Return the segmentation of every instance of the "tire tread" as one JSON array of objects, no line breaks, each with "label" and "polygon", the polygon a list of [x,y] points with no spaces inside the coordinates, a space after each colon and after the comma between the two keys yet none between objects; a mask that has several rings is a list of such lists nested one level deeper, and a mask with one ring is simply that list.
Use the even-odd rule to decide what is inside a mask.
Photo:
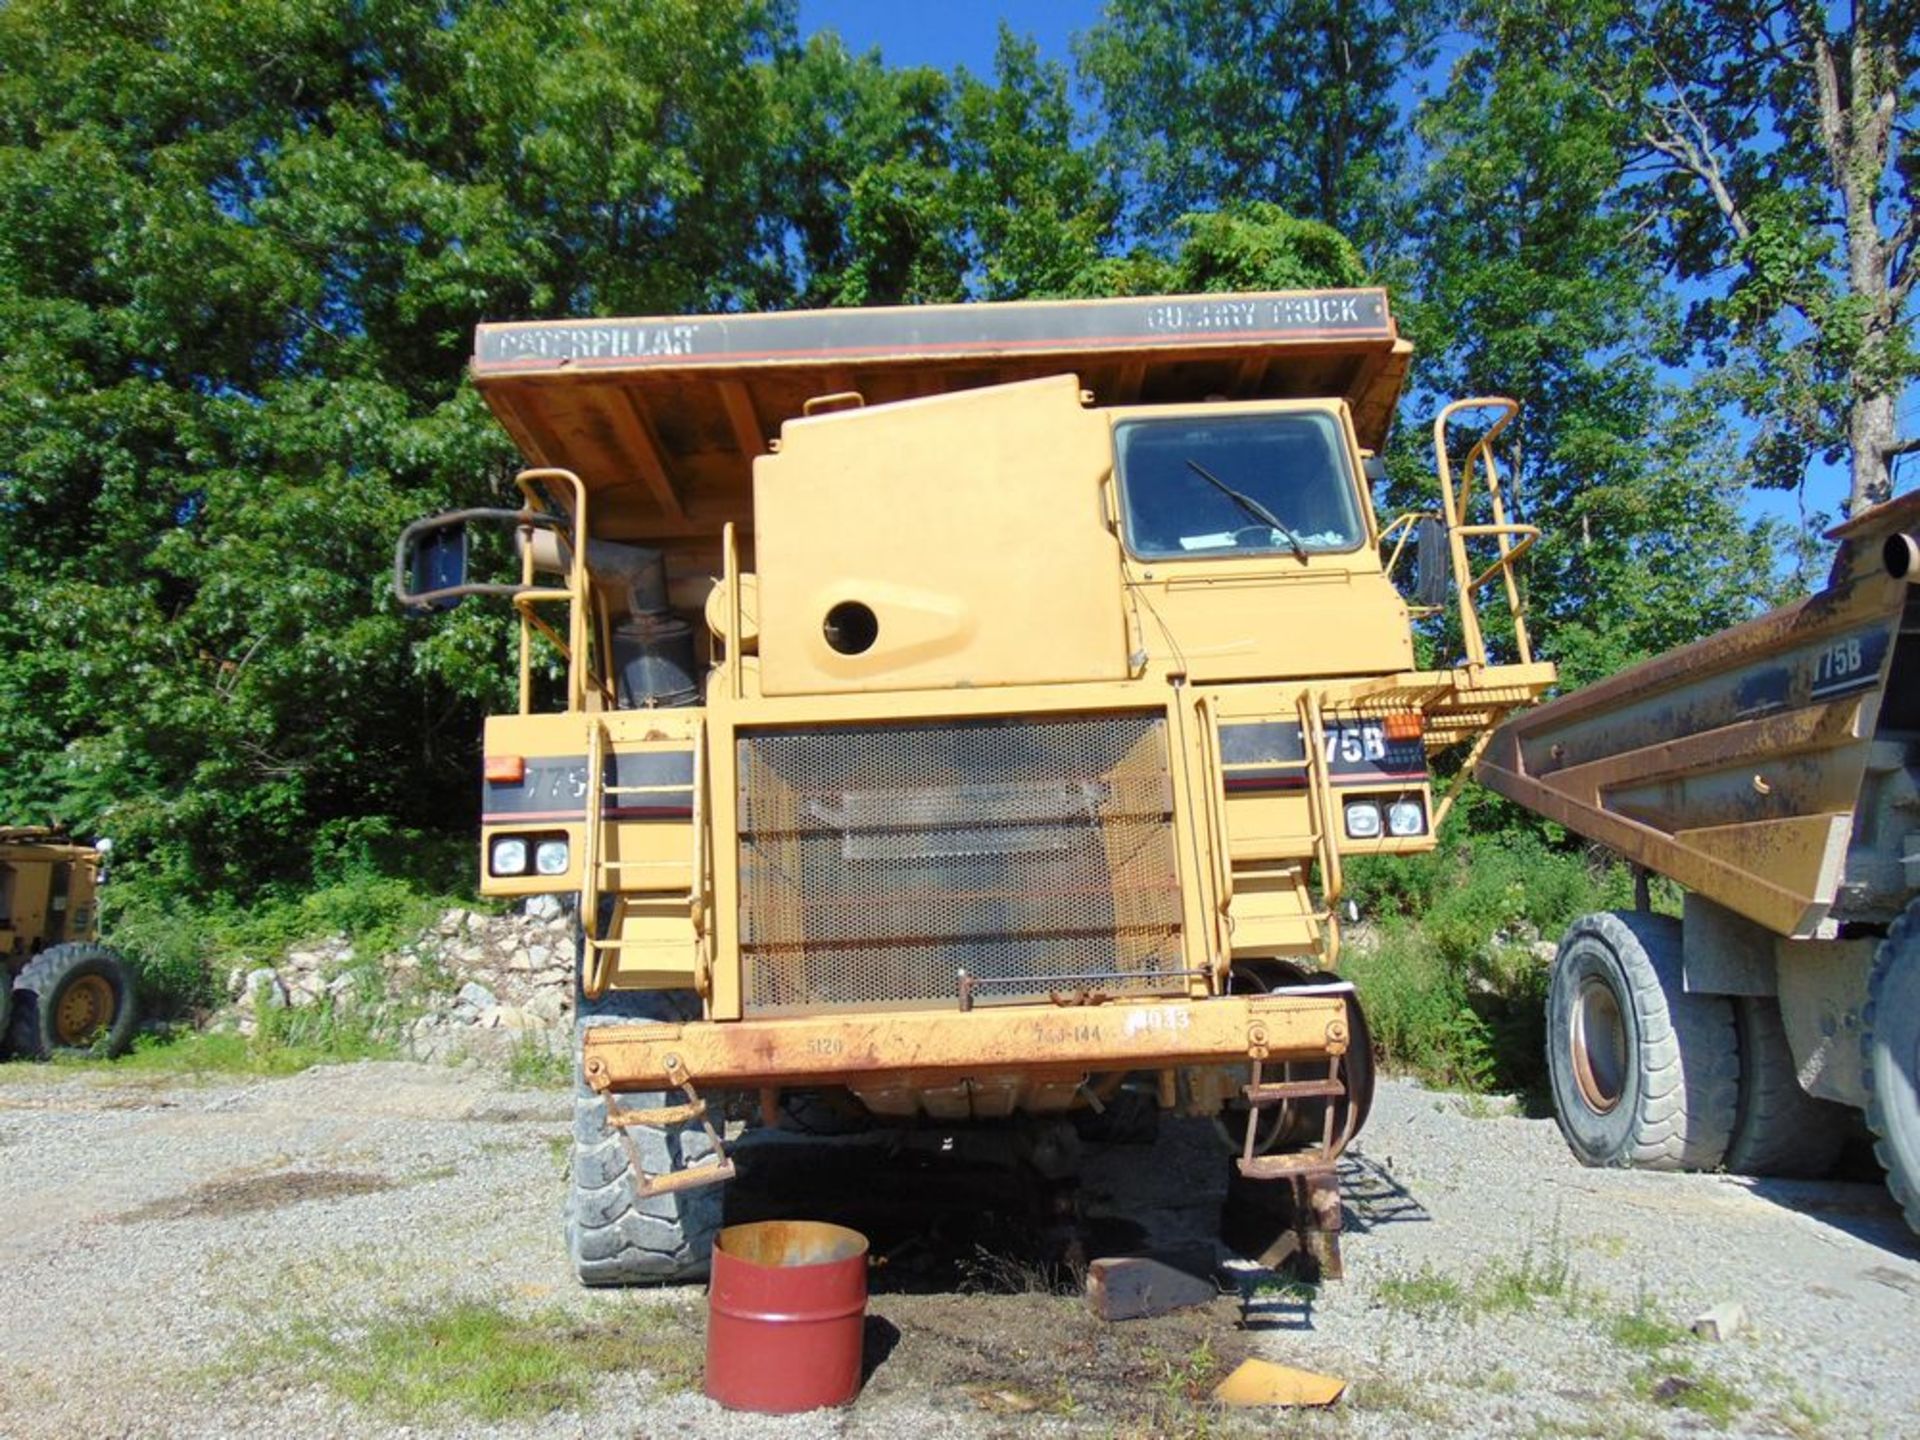
[{"label": "tire tread", "polygon": [[[671,1283],[705,1276],[722,1211],[720,1187],[712,1186],[644,1198],[625,1146],[606,1120],[607,1101],[589,1086],[580,1067],[580,1044],[589,1030],[603,1025],[657,1022],[681,1017],[683,1001],[658,992],[612,992],[595,1002],[579,997],[576,1036],[574,1123],[564,1234],[579,1282],[593,1287]],[[712,1154],[712,1143],[699,1122],[677,1127],[634,1127],[629,1132],[644,1165],[659,1174],[697,1166]],[[655,1108],[671,1103],[663,1092],[642,1092],[619,1097],[624,1108]]]},{"label": "tire tread", "polygon": [[[1908,1075],[1908,1094],[1887,1096],[1877,1079],[1879,1051],[1875,1043],[1877,1018],[1886,1002],[1898,966],[1904,978],[1920,967],[1920,900],[1914,900],[1896,920],[1876,952],[1870,975],[1862,1029],[1863,1085],[1867,1095],[1866,1121],[1874,1140],[1874,1155],[1885,1171],[1888,1188],[1911,1230],[1920,1233],[1920,1155],[1902,1152],[1920,1148],[1920,1113],[1904,1113],[1904,1126],[1896,1126],[1893,1107],[1903,1104],[1910,1110],[1920,1089],[1920,1075]],[[1897,1131],[1903,1128],[1908,1132],[1904,1147]]]},{"label": "tire tread", "polygon": [[[1600,1160],[1591,1159],[1556,1099],[1556,1116],[1575,1153],[1585,1161],[1655,1170],[1712,1170],[1722,1163],[1732,1138],[1739,1094],[1738,1054],[1731,1007],[1724,997],[1686,993],[1681,982],[1679,925],[1673,919],[1640,912],[1597,912],[1574,920],[1561,944],[1561,957],[1576,939],[1589,935],[1617,959],[1638,1028],[1638,1105],[1619,1151]],[[1549,1067],[1557,1068],[1560,1036],[1554,1030],[1551,993],[1549,999]]]}]

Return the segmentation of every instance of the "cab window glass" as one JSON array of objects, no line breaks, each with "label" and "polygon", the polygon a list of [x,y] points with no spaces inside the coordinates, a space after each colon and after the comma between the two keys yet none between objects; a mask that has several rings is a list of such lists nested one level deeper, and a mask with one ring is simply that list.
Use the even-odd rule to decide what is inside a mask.
[{"label": "cab window glass", "polygon": [[1360,546],[1365,532],[1338,424],[1329,414],[1270,414],[1130,420],[1116,427],[1116,452],[1129,549],[1141,559],[1349,551]]}]

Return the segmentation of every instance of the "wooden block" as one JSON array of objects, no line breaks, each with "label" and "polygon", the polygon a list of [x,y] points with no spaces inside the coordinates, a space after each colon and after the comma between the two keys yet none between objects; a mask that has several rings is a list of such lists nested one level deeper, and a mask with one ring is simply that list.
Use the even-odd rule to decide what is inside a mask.
[{"label": "wooden block", "polygon": [[1090,1307],[1102,1320],[1113,1321],[1148,1317],[1209,1303],[1220,1293],[1213,1281],[1148,1257],[1123,1257],[1098,1259],[1088,1267],[1087,1294]]},{"label": "wooden block", "polygon": [[1743,1307],[1737,1302],[1728,1301],[1717,1304],[1693,1319],[1690,1325],[1692,1332],[1700,1338],[1712,1341],[1719,1341],[1728,1339],[1745,1327],[1746,1319]]}]

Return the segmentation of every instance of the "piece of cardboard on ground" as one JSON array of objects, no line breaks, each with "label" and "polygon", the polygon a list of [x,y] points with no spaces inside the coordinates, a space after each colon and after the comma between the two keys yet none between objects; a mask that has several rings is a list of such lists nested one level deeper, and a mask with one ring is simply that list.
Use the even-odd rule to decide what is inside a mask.
[{"label": "piece of cardboard on ground", "polygon": [[1234,1407],[1324,1407],[1333,1404],[1345,1390],[1347,1381],[1258,1359],[1248,1359],[1227,1376],[1213,1391],[1212,1398],[1217,1402]]}]

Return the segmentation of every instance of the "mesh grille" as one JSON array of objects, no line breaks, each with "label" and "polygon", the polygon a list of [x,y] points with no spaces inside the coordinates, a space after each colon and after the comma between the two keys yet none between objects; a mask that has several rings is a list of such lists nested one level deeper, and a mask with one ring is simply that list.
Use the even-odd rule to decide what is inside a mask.
[{"label": "mesh grille", "polygon": [[978,991],[979,1004],[1081,987],[1058,977],[1096,975],[1096,988],[1142,994],[1181,988],[1180,905],[1164,718],[1128,715],[753,732],[738,739],[741,914],[745,1009],[753,1014],[958,998],[958,971],[995,982]]}]

